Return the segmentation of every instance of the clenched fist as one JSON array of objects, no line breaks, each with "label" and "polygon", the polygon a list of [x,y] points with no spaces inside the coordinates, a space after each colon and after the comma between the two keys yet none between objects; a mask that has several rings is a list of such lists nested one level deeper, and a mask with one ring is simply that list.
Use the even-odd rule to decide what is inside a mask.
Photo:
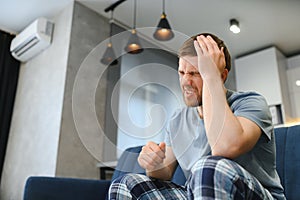
[{"label": "clenched fist", "polygon": [[142,168],[149,172],[157,170],[163,168],[163,162],[165,158],[166,144],[163,142],[162,141],[159,145],[153,142],[148,142],[142,149],[142,150],[139,155],[138,160],[139,163]]}]

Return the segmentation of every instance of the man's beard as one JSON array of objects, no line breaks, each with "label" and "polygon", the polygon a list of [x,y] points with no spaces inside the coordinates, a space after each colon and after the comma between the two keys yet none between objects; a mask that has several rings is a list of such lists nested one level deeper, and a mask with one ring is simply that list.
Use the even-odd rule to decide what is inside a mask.
[{"label": "man's beard", "polygon": [[198,99],[200,98],[198,96],[194,98],[187,98],[184,93],[183,91],[183,97],[185,104],[189,107],[193,107],[202,106],[202,101]]}]

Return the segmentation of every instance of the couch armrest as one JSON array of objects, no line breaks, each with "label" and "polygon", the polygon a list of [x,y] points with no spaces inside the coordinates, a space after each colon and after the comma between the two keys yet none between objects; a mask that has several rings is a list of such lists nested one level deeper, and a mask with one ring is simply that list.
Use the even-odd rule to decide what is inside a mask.
[{"label": "couch armrest", "polygon": [[96,180],[80,179],[70,178],[48,177],[29,177],[26,182],[24,193],[24,200],[42,200],[40,199],[47,200],[69,200],[67,199],[78,200],[86,199],[93,200],[98,200],[105,199],[110,185],[110,181],[102,180]]}]

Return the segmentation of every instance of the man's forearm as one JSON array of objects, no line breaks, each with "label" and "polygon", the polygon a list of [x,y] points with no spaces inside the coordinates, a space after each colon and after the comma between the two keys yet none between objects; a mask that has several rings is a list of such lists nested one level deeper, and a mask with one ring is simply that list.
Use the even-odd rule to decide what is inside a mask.
[{"label": "man's forearm", "polygon": [[220,155],[228,157],[232,156],[231,152],[231,148],[236,144],[238,144],[237,140],[239,139],[242,132],[242,128],[236,117],[233,114],[227,102],[226,95],[226,91],[223,85],[221,77],[218,81],[218,76],[214,79],[206,79],[204,84],[203,93],[203,111],[205,124],[205,128],[207,133],[208,141],[211,146],[212,154]]},{"label": "man's forearm", "polygon": [[222,133],[224,126],[224,125],[226,118],[226,109],[225,107],[227,103],[226,101],[224,88],[220,78],[216,77],[217,78],[209,78],[205,80],[204,79],[203,92],[203,114],[208,141],[210,144],[212,149],[212,151],[216,144],[217,146],[218,138]]}]

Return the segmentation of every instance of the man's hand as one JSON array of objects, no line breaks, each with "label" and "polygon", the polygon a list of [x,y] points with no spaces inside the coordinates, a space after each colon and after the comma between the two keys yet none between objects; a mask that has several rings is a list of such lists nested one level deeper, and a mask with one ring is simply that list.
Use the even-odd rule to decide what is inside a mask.
[{"label": "man's hand", "polygon": [[161,142],[158,146],[156,143],[152,142],[148,142],[142,149],[142,150],[139,155],[138,160],[139,163],[142,168],[149,172],[154,171],[160,169],[164,167],[163,162],[165,158],[166,144],[163,142]]},{"label": "man's hand", "polygon": [[203,35],[201,35],[196,38],[198,39],[194,41],[194,45],[198,56],[198,67],[200,74],[204,79],[206,75],[210,75],[214,74],[216,69],[217,69],[219,73],[218,74],[222,73],[224,69],[226,64],[225,61],[225,56],[223,52],[223,46],[220,50],[217,44],[210,35],[206,37]]}]

